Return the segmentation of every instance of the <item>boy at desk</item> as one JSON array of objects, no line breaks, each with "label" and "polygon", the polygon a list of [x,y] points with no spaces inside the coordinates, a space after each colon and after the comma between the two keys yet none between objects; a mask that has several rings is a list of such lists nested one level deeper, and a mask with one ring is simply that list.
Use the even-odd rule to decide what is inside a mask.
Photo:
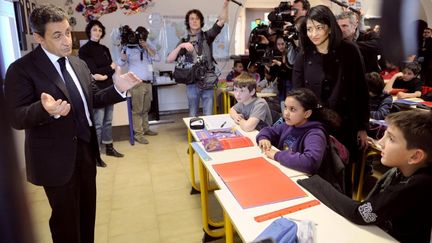
[{"label": "boy at desk", "polygon": [[272,125],[272,119],[271,112],[267,103],[264,99],[257,97],[256,92],[256,88],[257,86],[255,78],[247,73],[241,73],[234,81],[234,95],[237,101],[237,103],[231,108],[229,113],[232,119],[239,125],[241,129],[247,132],[251,131],[255,129],[259,130],[264,127]]},{"label": "boy at desk", "polygon": [[307,179],[298,181],[298,183],[308,190],[323,203],[342,216],[355,223],[364,225],[373,224],[378,226],[401,242],[410,242],[423,243],[430,242],[432,219],[432,139],[432,113],[418,110],[411,110],[389,114],[386,118],[388,127],[383,138],[379,141],[382,151],[381,163],[392,168],[384,174],[363,202],[358,202],[338,192],[329,184],[318,176],[313,176]]},{"label": "boy at desk", "polygon": [[387,93],[392,93],[392,89],[405,89],[407,92],[398,92],[396,95],[398,99],[415,98],[420,98],[421,94],[423,83],[418,76],[420,72],[421,68],[419,64],[415,62],[411,62],[406,64],[406,65],[402,71],[394,75],[387,83],[384,89]]}]

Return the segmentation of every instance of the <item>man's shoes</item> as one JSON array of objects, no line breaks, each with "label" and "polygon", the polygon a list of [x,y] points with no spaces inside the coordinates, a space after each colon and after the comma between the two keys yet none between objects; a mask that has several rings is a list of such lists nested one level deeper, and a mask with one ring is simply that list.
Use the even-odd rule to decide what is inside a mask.
[{"label": "man's shoes", "polygon": [[134,140],[138,142],[139,143],[144,144],[148,144],[149,142],[146,138],[142,137],[134,137]]},{"label": "man's shoes", "polygon": [[97,166],[100,167],[104,167],[102,168],[107,167],[107,164],[99,157],[98,157],[96,163]]},{"label": "man's shoes", "polygon": [[114,149],[112,142],[111,144],[107,144],[105,145],[106,147],[106,155],[109,156],[117,157],[121,158],[119,157],[124,157],[124,154],[122,154],[115,150],[115,147]]},{"label": "man's shoes", "polygon": [[150,130],[148,130],[144,132],[144,135],[154,136],[158,135],[158,133]]}]

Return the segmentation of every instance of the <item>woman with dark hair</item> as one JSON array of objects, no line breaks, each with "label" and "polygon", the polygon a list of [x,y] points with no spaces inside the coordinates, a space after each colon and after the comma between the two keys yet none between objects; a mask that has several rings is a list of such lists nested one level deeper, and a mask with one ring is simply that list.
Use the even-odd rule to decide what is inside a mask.
[{"label": "woman with dark hair", "polygon": [[[338,113],[342,120],[340,129],[336,131],[330,131],[350,150],[350,158],[352,162],[358,161],[359,154],[359,148],[364,149],[367,145],[367,136],[366,131],[368,127],[369,115],[369,96],[364,74],[364,64],[359,50],[353,43],[343,40],[342,33],[334,15],[328,7],[322,5],[318,5],[310,9],[306,17],[300,28],[300,35],[302,46],[302,50],[297,57],[293,71],[293,88],[298,88],[303,87],[311,89],[317,96],[323,105],[333,110]],[[348,194],[351,188],[347,186]]]},{"label": "woman with dark hair", "polygon": [[[107,88],[113,84],[112,74],[114,74],[116,66],[112,59],[108,48],[100,43],[100,41],[105,35],[105,28],[99,20],[92,20],[87,25],[85,31],[89,41],[79,49],[79,57],[85,61],[91,72],[93,77],[96,81],[95,83],[98,88],[101,89]],[[100,147],[104,143],[106,150],[106,156],[123,157],[124,155],[115,150],[113,146],[112,131],[113,105],[109,105],[102,108],[94,109],[94,115],[95,125],[94,123]],[[105,168],[106,164],[101,160],[99,165]]]}]

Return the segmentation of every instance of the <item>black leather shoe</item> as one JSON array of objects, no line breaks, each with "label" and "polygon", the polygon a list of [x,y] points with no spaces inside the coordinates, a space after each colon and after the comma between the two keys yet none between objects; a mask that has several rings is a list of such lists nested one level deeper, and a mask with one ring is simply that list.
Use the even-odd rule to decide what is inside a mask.
[{"label": "black leather shoe", "polygon": [[124,154],[119,153],[119,152],[114,149],[113,144],[106,144],[106,154],[107,156],[120,157],[124,157]]},{"label": "black leather shoe", "polygon": [[100,158],[98,158],[96,164],[98,167],[104,167],[102,168],[107,167],[107,164]]}]

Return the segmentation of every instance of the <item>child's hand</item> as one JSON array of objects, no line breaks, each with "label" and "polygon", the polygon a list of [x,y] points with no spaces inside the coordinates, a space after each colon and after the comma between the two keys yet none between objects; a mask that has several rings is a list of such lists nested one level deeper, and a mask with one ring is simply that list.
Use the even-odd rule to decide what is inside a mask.
[{"label": "child's hand", "polygon": [[242,120],[244,119],[242,114],[235,114],[235,116],[234,114],[232,118],[236,124],[239,124],[241,120]]},{"label": "child's hand", "polygon": [[274,157],[277,152],[277,151],[273,149],[270,149],[265,151],[265,155],[269,158],[274,160],[275,159]]},{"label": "child's hand", "polygon": [[402,99],[407,98],[407,94],[404,92],[400,92],[396,95],[398,99]]},{"label": "child's hand", "polygon": [[263,139],[259,141],[259,146],[262,152],[265,152],[271,149],[271,145],[272,146],[270,141],[266,139]]}]

